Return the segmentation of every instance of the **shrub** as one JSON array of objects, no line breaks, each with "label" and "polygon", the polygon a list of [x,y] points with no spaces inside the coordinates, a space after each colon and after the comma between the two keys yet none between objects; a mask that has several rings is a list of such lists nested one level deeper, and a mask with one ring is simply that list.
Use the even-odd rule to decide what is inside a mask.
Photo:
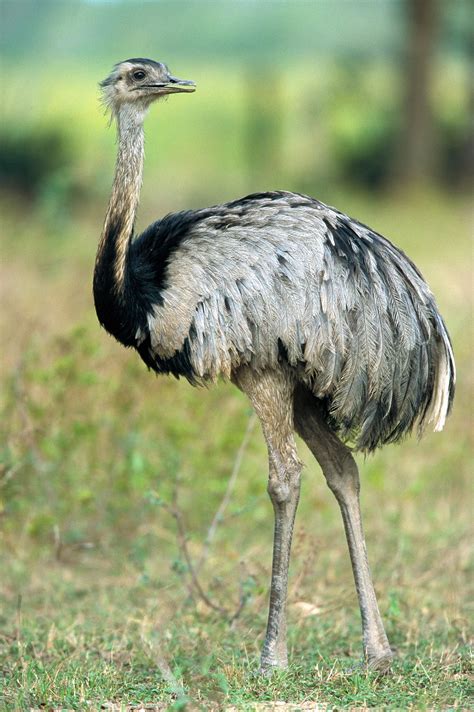
[{"label": "shrub", "polygon": [[11,122],[5,122],[0,130],[0,180],[5,187],[30,198],[36,198],[50,184],[58,181],[58,176],[70,173],[70,168],[73,156],[72,143],[64,130],[60,127],[51,125],[42,127],[25,124],[15,124]]}]

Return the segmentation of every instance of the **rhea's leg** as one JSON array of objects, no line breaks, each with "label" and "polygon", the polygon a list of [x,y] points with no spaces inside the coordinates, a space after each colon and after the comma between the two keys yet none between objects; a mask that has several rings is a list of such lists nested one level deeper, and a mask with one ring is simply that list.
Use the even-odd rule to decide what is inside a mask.
[{"label": "rhea's leg", "polygon": [[275,518],[272,572],[268,623],[261,658],[261,672],[266,673],[277,667],[286,667],[288,662],[286,634],[286,604],[291,543],[295,516],[299,499],[300,486],[301,464],[298,458],[293,433],[293,391],[294,385],[290,375],[283,371],[273,372],[269,371],[257,374],[248,369],[242,369],[234,375],[234,382],[248,395],[261,422],[268,449],[269,463],[268,491],[273,505]]},{"label": "rhea's leg", "polygon": [[388,670],[393,657],[384,628],[377,602],[368,561],[361,517],[359,497],[360,484],[357,466],[350,451],[327,426],[318,401],[307,390],[299,386],[295,395],[295,428],[303,438],[321,466],[328,485],[337,499],[342,515],[360,607],[362,622],[364,653],[369,667],[381,671]]}]

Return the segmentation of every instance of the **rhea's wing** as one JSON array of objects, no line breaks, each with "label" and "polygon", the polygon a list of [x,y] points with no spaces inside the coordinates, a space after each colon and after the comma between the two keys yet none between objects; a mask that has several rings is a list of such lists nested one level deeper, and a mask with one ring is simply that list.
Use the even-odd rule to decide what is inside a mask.
[{"label": "rhea's wing", "polygon": [[[197,378],[214,378],[220,373],[227,375],[241,363],[250,363],[257,368],[277,367],[282,342],[286,345],[292,360],[301,356],[301,331],[305,312],[311,312],[307,297],[317,293],[317,282],[320,278],[322,261],[324,224],[315,210],[308,212],[289,209],[286,203],[268,199],[253,199],[190,214],[169,217],[173,223],[176,219],[182,225],[189,219],[190,229],[181,231],[179,242],[174,229],[173,250],[168,251],[160,279],[160,299],[154,304],[149,321],[152,349],[159,355],[169,357],[181,348],[186,339],[191,346],[193,365]],[[159,241],[162,256],[159,264],[163,264],[163,240]],[[306,286],[314,282],[313,290]]]}]

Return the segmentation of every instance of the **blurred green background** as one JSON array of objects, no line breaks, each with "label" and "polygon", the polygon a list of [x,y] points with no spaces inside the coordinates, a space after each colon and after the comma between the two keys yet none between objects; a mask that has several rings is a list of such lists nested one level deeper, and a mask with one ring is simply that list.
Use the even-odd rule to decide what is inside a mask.
[{"label": "blurred green background", "polygon": [[[199,1],[2,0],[0,166],[2,223],[1,296],[2,401],[0,493],[0,627],[0,700],[8,710],[50,705],[81,709],[91,705],[147,702],[206,709],[233,704],[245,710],[264,700],[316,701],[333,705],[406,708],[466,706],[468,697],[468,599],[471,510],[470,465],[472,419],[470,213],[473,144],[471,64],[474,41],[469,2],[424,0]],[[147,152],[138,230],[169,211],[221,202],[255,190],[284,189],[307,192],[385,233],[414,259],[432,287],[453,339],[459,372],[457,399],[445,432],[385,449],[360,462],[368,546],[389,638],[399,653],[394,677],[381,681],[365,674],[347,676],[344,670],[361,649],[358,613],[339,513],[310,454],[301,446],[306,468],[296,531],[289,604],[292,669],[272,682],[253,676],[264,630],[271,556],[272,512],[266,493],[266,451],[257,425],[238,455],[250,417],[249,404],[226,383],[208,391],[149,374],[139,360],[98,329],[90,292],[93,263],[115,164],[115,134],[98,102],[98,83],[116,62],[136,55],[165,61],[176,76],[197,81],[197,92],[153,107],[146,123]],[[239,598],[246,604],[232,626],[193,589],[186,550],[199,570],[202,588],[219,607],[234,608]],[[238,477],[203,565],[198,566],[208,531],[240,456]],[[183,537],[171,512],[176,496]]]}]

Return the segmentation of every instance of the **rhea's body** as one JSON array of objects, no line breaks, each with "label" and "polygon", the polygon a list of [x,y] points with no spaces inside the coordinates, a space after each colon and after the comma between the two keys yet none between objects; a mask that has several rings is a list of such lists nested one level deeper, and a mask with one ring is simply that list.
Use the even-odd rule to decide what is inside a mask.
[{"label": "rhea's body", "polygon": [[147,365],[155,371],[188,378],[193,383],[229,376],[243,364],[257,370],[277,367],[284,361],[294,373],[325,404],[333,428],[343,436],[356,436],[359,449],[369,449],[397,439],[417,424],[432,421],[436,429],[442,428],[451,396],[444,380],[449,379],[450,355],[445,328],[429,289],[414,264],[385,238],[356,221],[307,196],[282,191],[252,195],[220,206],[168,215],[131,242],[125,267],[122,298],[110,300],[110,285],[99,274],[108,272],[115,252],[105,253],[96,278],[95,300],[100,321],[123,345],[135,347]]}]

